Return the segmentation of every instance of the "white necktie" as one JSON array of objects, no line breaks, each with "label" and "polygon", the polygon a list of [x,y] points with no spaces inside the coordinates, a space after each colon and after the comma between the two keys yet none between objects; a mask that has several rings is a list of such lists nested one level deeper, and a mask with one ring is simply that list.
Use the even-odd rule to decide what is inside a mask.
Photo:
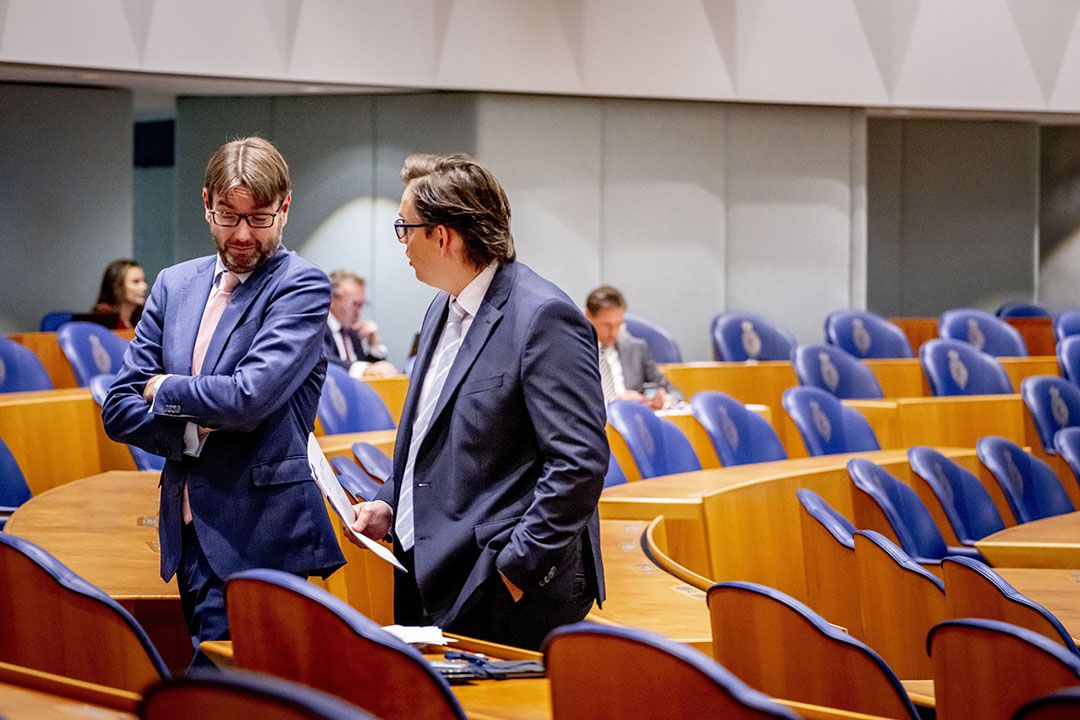
[{"label": "white necktie", "polygon": [[601,382],[605,402],[610,402],[615,399],[616,395],[614,380],[612,370],[605,350],[601,349],[599,353],[599,363]]},{"label": "white necktie", "polygon": [[453,300],[431,368],[424,380],[425,386],[421,388],[420,401],[422,405],[413,424],[406,465],[402,476],[395,521],[395,530],[399,546],[406,551],[412,548],[414,543],[413,495],[414,469],[419,448],[427,432],[444,384],[462,342],[462,323],[467,314],[462,306]]}]

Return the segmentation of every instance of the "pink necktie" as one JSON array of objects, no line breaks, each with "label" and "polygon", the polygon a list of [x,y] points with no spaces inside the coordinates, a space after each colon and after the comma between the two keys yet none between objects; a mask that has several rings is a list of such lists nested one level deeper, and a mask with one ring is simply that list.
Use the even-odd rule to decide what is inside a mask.
[{"label": "pink necktie", "polygon": [[200,374],[206,353],[215,330],[234,290],[240,282],[238,276],[229,271],[223,271],[217,286],[212,292],[203,312],[194,348],[192,360],[192,375]]}]

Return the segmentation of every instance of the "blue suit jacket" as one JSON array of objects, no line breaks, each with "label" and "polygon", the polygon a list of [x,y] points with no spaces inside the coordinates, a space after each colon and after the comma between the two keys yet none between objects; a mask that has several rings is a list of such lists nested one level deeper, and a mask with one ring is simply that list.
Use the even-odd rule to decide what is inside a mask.
[{"label": "blue suit jacket", "polygon": [[[608,461],[604,405],[596,356],[596,335],[578,308],[562,291],[517,261],[499,268],[450,370],[414,467],[415,577],[426,611],[443,627],[482,599],[480,587],[499,570],[524,591],[558,600],[569,596],[584,559],[599,600],[604,595],[597,506]],[[422,384],[412,382],[406,398],[395,447],[394,474],[377,496],[395,508]],[[448,294],[440,292],[429,308],[423,322],[413,380],[424,379],[447,314]]]},{"label": "blue suit jacket", "polygon": [[[181,489],[186,481],[198,539],[215,573],[222,578],[243,569],[266,566],[300,574],[327,575],[344,562],[319,489],[312,479],[306,448],[325,374],[322,340],[331,294],[325,273],[283,247],[236,289],[219,322],[204,358],[203,375],[191,376],[193,348],[215,271],[215,256],[190,261],[162,270],[152,289],[123,366],[103,405],[103,421],[110,437],[167,458],[162,474],[159,529],[162,579],[174,575],[180,559]],[[187,421],[212,429],[198,458],[183,455],[183,433]],[[151,413],[141,394],[151,376],[165,373],[175,375],[159,385]]]}]

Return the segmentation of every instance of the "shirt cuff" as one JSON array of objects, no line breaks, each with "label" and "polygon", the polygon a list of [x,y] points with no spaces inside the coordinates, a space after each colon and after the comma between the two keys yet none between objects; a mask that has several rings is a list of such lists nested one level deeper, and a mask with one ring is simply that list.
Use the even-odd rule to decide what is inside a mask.
[{"label": "shirt cuff", "polygon": [[361,379],[363,376],[365,371],[372,363],[365,361],[355,361],[349,366],[348,373],[353,379]]},{"label": "shirt cuff", "polygon": [[196,424],[188,421],[185,425],[183,454],[188,456],[199,457],[210,431],[209,429],[204,429],[204,432],[200,433],[200,427]]},{"label": "shirt cuff", "polygon": [[154,386],[154,396],[153,400],[148,407],[148,412],[152,413],[154,412],[154,408],[158,398],[158,393],[163,383],[173,376],[171,374],[166,374],[161,376]]}]

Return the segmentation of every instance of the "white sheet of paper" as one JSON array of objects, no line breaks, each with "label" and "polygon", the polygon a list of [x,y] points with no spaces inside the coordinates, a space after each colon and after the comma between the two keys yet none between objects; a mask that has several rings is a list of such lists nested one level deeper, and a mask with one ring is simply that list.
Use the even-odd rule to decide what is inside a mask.
[{"label": "white sheet of paper", "polygon": [[329,501],[331,506],[342,520],[344,532],[384,560],[403,572],[408,572],[395,557],[391,551],[381,544],[352,530],[351,525],[355,518],[350,499],[338,481],[332,468],[314,435],[309,432],[308,447],[308,459],[313,478]]}]

